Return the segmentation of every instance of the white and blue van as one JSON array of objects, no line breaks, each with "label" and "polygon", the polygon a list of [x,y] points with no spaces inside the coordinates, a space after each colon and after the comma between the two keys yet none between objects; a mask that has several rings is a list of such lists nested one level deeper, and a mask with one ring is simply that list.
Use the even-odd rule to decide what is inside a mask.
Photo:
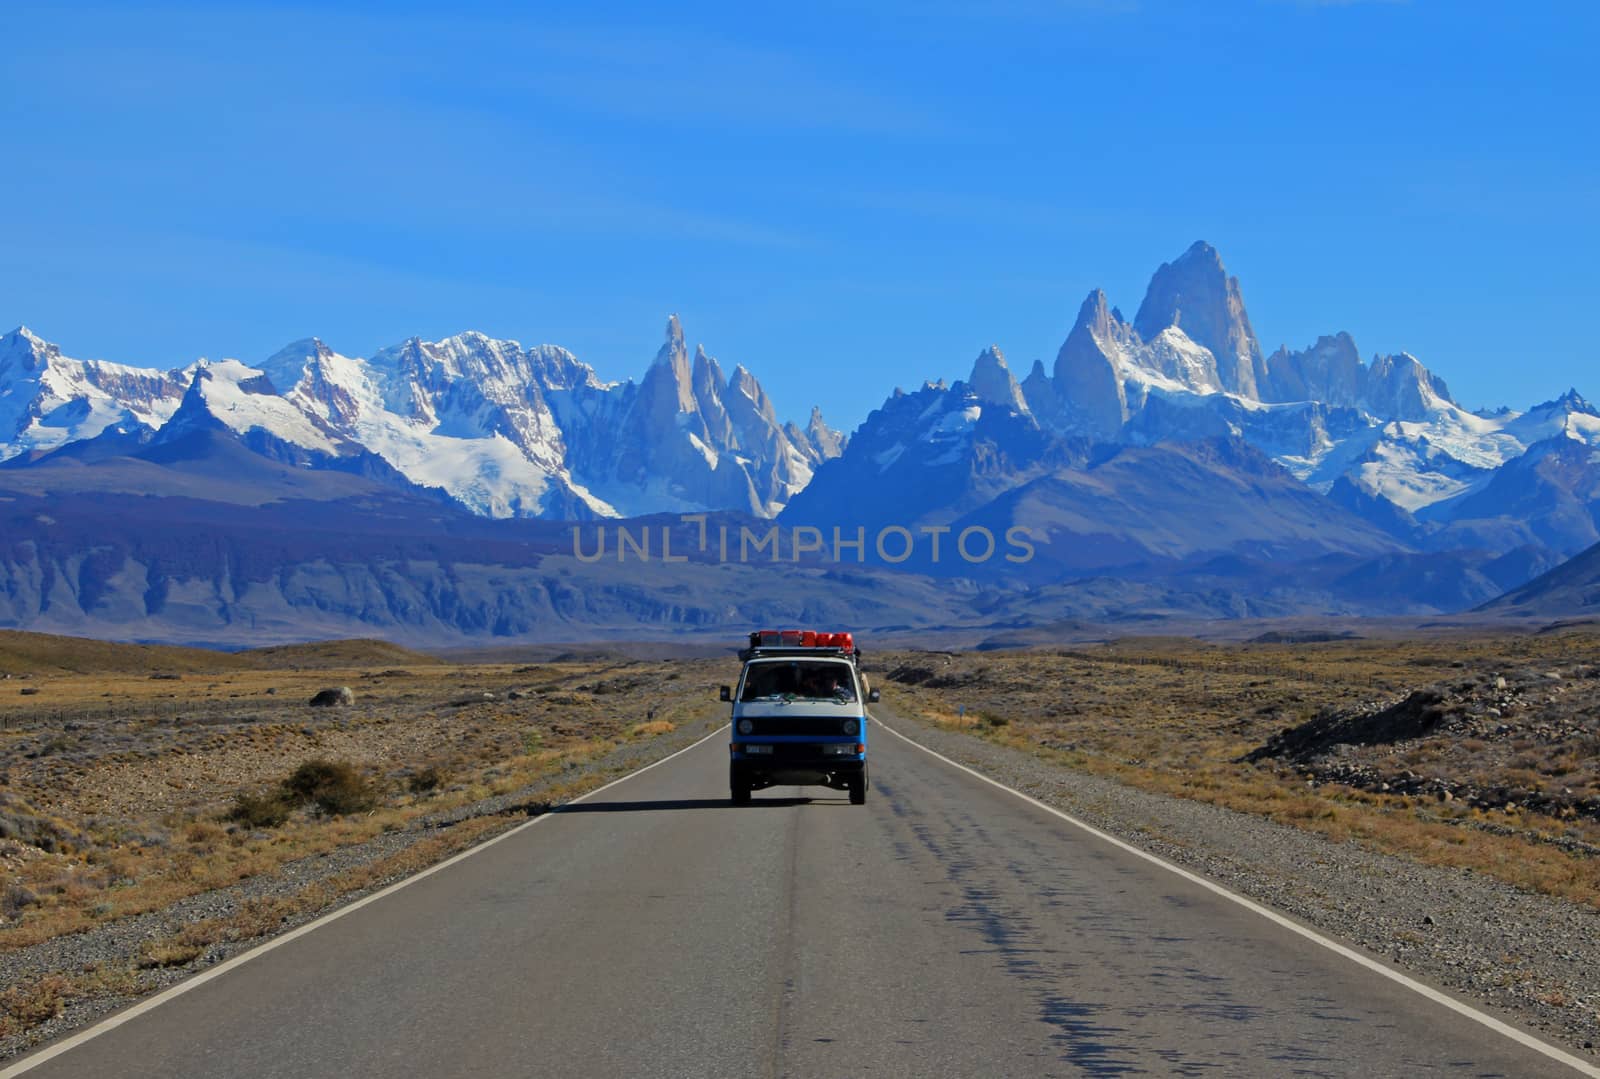
[{"label": "white and blue van", "polygon": [[852,804],[864,804],[868,785],[866,704],[880,699],[860,673],[860,655],[851,634],[793,630],[751,632],[749,647],[739,653],[743,666],[737,687],[721,686],[721,699],[731,703],[730,792],[733,803],[748,803],[754,790],[777,785],[819,785],[848,792]]}]

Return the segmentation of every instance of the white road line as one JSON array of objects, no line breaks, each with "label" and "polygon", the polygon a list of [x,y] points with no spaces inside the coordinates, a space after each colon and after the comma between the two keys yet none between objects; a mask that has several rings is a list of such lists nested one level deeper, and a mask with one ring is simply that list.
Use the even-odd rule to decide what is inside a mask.
[{"label": "white road line", "polygon": [[1179,876],[1461,1015],[1582,1074],[1600,1079],[1600,1069],[1591,1064],[1452,997],[1438,991],[1215,882],[1205,878],[1130,844],[1034,797],[999,782],[945,756],[890,727],[874,715],[873,722],[889,733],[946,764],[1016,797],[1103,841]]},{"label": "white road line", "polygon": [[[109,1017],[86,1029],[0,1070],[0,1079],[12,1079],[74,1048],[172,1000],[243,964],[464,860],[547,820],[559,812],[559,806],[556,811],[533,818],[415,874],[285,933]],[[727,733],[726,723],[720,723],[710,733],[670,755],[618,778],[563,805],[570,805],[584,801],[695,749],[710,739]]]}]

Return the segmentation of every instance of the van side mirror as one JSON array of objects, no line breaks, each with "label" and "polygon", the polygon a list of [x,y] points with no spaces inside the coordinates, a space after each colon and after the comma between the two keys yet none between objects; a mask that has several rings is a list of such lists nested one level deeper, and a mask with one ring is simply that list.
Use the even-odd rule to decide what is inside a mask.
[{"label": "van side mirror", "polygon": [[868,703],[878,703],[881,699],[881,692],[877,689],[871,689],[868,694]]},{"label": "van side mirror", "polygon": [[720,685],[719,700],[723,702],[730,702],[732,699],[732,688],[727,685]]}]

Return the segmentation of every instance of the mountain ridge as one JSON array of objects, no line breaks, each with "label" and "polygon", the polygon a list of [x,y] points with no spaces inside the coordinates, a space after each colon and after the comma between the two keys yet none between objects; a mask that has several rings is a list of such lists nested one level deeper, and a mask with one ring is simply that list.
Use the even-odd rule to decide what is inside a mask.
[{"label": "mountain ridge", "polygon": [[468,509],[490,517],[617,517],[664,510],[736,509],[770,517],[809,479],[810,470],[847,441],[813,409],[807,428],[779,424],[772,403],[754,375],[741,364],[728,378],[701,346],[691,362],[676,315],[668,321],[667,340],[640,382],[605,382],[569,351],[553,345],[523,346],[471,330],[433,343],[414,337],[364,358],[343,356],[316,337],[299,338],[254,366],[234,359],[202,360],[166,373],[70,357],[23,326],[0,338],[0,459],[16,467],[109,432],[156,438],[170,423],[191,427],[204,415],[241,438],[297,447],[314,455],[307,468],[367,453],[385,460],[403,482],[445,490]]},{"label": "mountain ridge", "polygon": [[[1575,390],[1525,410],[1463,410],[1442,378],[1407,351],[1363,357],[1349,332],[1324,333],[1304,349],[1263,351],[1250,323],[1243,287],[1212,245],[1199,241],[1156,271],[1131,323],[1099,288],[1084,298],[1051,367],[1037,360],[1019,380],[998,343],[982,348],[965,378],[894,391],[847,436],[813,408],[805,426],[784,421],[754,372],[742,362],[727,367],[669,315],[660,345],[638,380],[605,381],[569,350],[465,332],[432,342],[414,336],[363,358],[343,355],[315,336],[293,341],[259,363],[202,359],[168,373],[72,358],[24,327],[0,338],[0,475],[19,496],[65,499],[148,487],[157,499],[203,497],[222,505],[261,506],[321,499],[386,499],[424,515],[447,503],[477,518],[588,522],[716,512],[807,528],[1039,530],[1031,566],[879,560],[878,568],[937,579],[957,577],[1084,592],[1088,579],[1206,581],[1233,596],[1220,610],[1442,610],[1479,604],[1600,540],[1600,414]],[[220,491],[227,475],[253,490]]]}]

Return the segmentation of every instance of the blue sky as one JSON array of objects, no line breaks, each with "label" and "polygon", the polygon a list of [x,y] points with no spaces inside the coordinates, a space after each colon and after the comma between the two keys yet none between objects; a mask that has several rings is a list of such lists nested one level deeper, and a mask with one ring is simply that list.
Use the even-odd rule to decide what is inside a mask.
[{"label": "blue sky", "polygon": [[312,333],[348,354],[465,329],[570,347],[609,379],[640,375],[671,311],[723,363],[751,366],[790,418],[819,402],[832,422],[851,428],[895,386],[964,376],[984,345],[998,342],[1021,377],[1035,357],[1050,364],[1086,292],[1101,285],[1130,318],[1156,265],[1206,238],[1238,276],[1265,348],[1349,329],[1365,355],[1409,349],[1444,376],[1464,404],[1531,404],[1574,385],[1600,398],[1593,319],[1600,196],[1593,46],[1600,33],[1594,5],[1424,2],[934,0],[912,5],[812,4],[763,13],[747,5],[465,5],[447,16],[425,5],[50,5],[10,2],[0,12],[0,121],[8,148],[0,179],[0,323],[26,323],[73,354],[172,367],[202,355],[257,359]]}]

